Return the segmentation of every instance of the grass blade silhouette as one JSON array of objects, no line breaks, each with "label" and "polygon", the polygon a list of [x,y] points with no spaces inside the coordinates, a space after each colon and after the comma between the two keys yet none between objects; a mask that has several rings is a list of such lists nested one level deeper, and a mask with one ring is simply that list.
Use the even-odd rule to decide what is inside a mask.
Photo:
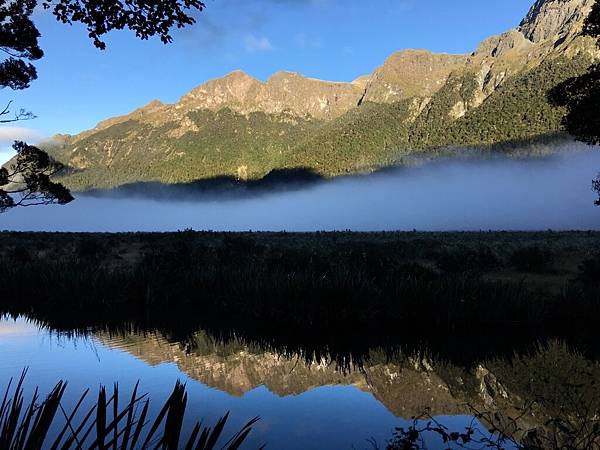
[{"label": "grass blade silhouette", "polygon": [[[24,370],[17,384],[13,386],[13,379],[10,379],[0,405],[0,448],[11,450],[37,450],[41,448],[68,450],[127,450],[152,448],[170,450],[179,450],[181,436],[188,399],[184,384],[178,381],[169,397],[154,420],[148,423],[149,400],[144,395],[138,396],[139,382],[135,384],[129,403],[120,404],[118,384],[114,383],[112,396],[107,398],[106,388],[100,385],[97,400],[76,425],[76,419],[84,402],[88,397],[89,389],[82,394],[73,408],[68,413],[61,404],[68,383],[61,380],[41,402],[37,387],[29,402],[25,405],[23,384],[28,371]],[[222,435],[229,413],[216,422],[215,428],[203,427],[199,421],[194,426],[185,446],[185,450],[213,450]],[[231,450],[236,450],[247,437],[258,417],[250,421],[222,447]],[[64,420],[51,444],[47,446],[45,442],[60,409]],[[145,433],[146,427],[150,423],[149,431]],[[143,401],[141,413],[139,408]]]},{"label": "grass blade silhouette", "polygon": [[73,421],[76,414],[84,400],[89,392],[89,389],[86,389],[80,398],[78,402],[72,411],[69,417],[61,406],[60,407],[62,412],[65,418],[66,422],[63,428],[55,440],[50,449],[51,450],[55,450],[59,448],[60,443],[63,439],[68,429],[70,429],[72,434],[76,433],[72,427]]}]

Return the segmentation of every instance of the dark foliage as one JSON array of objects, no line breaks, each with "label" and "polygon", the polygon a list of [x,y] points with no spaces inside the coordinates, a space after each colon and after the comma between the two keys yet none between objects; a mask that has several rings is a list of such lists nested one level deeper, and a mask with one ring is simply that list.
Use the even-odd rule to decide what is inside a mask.
[{"label": "dark foliage", "polygon": [[579,271],[578,280],[585,284],[594,285],[600,285],[600,252],[593,257],[586,259],[582,263],[579,267]]},{"label": "dark foliage", "polygon": [[[464,265],[454,262],[451,271],[436,270],[438,260],[451,251],[437,251],[424,237],[404,240],[390,238],[384,243],[356,240],[350,244],[346,233],[317,234],[313,238],[297,235],[275,234],[264,240],[260,234],[216,233],[184,233],[116,236],[90,235],[39,236],[39,240],[60,242],[60,246],[36,251],[34,245],[28,245],[29,255],[18,263],[12,258],[19,235],[11,236],[12,245],[1,253],[12,257],[0,258],[0,313],[26,313],[57,326],[97,327],[108,323],[147,322],[158,328],[170,329],[183,334],[200,326],[215,332],[265,340],[289,348],[302,347],[317,352],[324,341],[339,363],[349,360],[348,350],[353,349],[352,361],[361,361],[360,352],[375,347],[418,344],[426,341],[435,347],[460,349],[456,358],[471,358],[457,342],[469,342],[469,351],[476,355],[483,334],[487,352],[491,346],[511,351],[518,342],[525,344],[549,337],[592,339],[596,332],[595,317],[600,311],[597,287],[587,284],[574,284],[554,294],[521,285],[519,276],[514,281],[489,279],[484,274],[509,259],[510,248],[495,257],[496,251],[478,250],[484,245],[477,242],[473,252],[462,249],[460,254],[469,255]],[[124,253],[109,241],[113,240],[129,242]],[[425,323],[431,332],[424,335],[422,329]],[[104,243],[85,242],[94,238]]]},{"label": "dark foliage", "polygon": [[[84,24],[96,47],[103,49],[107,46],[100,38],[112,30],[130,29],[142,40],[158,35],[164,44],[173,41],[170,32],[173,27],[181,28],[195,22],[190,12],[204,9],[204,4],[199,0],[165,0],[159,1],[137,0],[114,1],[110,0],[66,0],[50,1],[42,0],[40,4],[52,13],[58,21],[68,25],[77,22]],[[32,62],[44,57],[38,42],[40,34],[31,18],[39,0],[5,0],[0,5],[0,50],[8,56],[0,62],[0,88],[25,89],[37,78],[37,72]],[[27,206],[54,203],[64,204],[72,200],[72,196],[63,185],[50,181],[50,177],[56,173],[60,166],[51,161],[43,150],[17,142],[14,146],[18,153],[17,162],[11,169],[0,169],[0,212],[16,206]],[[10,114],[11,101],[0,112],[0,123],[12,122],[35,118],[33,114],[22,109],[18,110],[12,118],[3,118]],[[17,181],[23,185],[16,190],[7,189],[5,185]],[[23,194],[17,201],[12,194]]]},{"label": "dark foliage", "polygon": [[510,264],[516,269],[522,272],[536,272],[540,273],[552,271],[554,260],[554,256],[552,253],[537,246],[532,246],[515,250],[510,257]]},{"label": "dark foliage", "polygon": [[97,260],[101,258],[105,257],[108,250],[104,242],[98,240],[92,239],[85,239],[77,243],[75,253],[77,257],[83,260]]},{"label": "dark foliage", "polygon": [[[36,5],[37,0],[23,0],[19,1],[3,1],[0,5],[0,51],[6,55],[5,59],[0,62],[0,88],[10,88],[14,90],[20,90],[28,88],[31,82],[37,78],[37,72],[31,61],[38,60],[43,57],[43,52],[38,44],[39,32],[30,18]],[[35,117],[33,114],[22,109],[16,111],[12,118],[6,117],[11,113],[10,108],[13,102],[9,102],[0,113],[0,123],[5,123],[31,119]]]},{"label": "dark foliage", "polygon": [[563,124],[567,132],[584,142],[594,145],[600,144],[600,118],[597,112],[598,105],[600,101],[600,65],[596,64],[591,67],[587,73],[579,77],[571,78],[560,84],[556,88],[551,91],[550,97],[553,102],[559,105],[567,107],[567,114],[563,120]]},{"label": "dark foliage", "polygon": [[499,264],[497,256],[488,248],[480,248],[476,250],[467,249],[448,251],[441,253],[438,260],[438,267],[443,271],[450,274],[469,273],[477,273],[494,268]]},{"label": "dark foliage", "polygon": [[29,206],[47,204],[66,204],[74,199],[68,189],[61,184],[51,181],[51,177],[63,168],[62,164],[55,161],[45,152],[33,146],[28,145],[23,142],[15,142],[13,147],[17,154],[13,162],[6,167],[0,168],[0,213],[17,206]]},{"label": "dark foliage", "polygon": [[135,32],[137,37],[144,40],[154,36],[158,35],[163,43],[169,43],[173,40],[169,31],[174,27],[181,28],[195,23],[195,19],[189,15],[192,10],[202,10],[205,5],[201,0],[161,0],[157,1],[139,0],[126,0],[122,2],[116,2],[112,0],[67,0],[49,1],[43,0],[42,4],[45,9],[50,9],[58,21],[67,24],[78,22],[84,24],[95,46],[101,49],[105,49],[106,45],[100,38],[112,30],[119,30],[127,28]]},{"label": "dark foliage", "polygon": [[[597,111],[600,104],[600,64],[591,65],[587,73],[569,79],[558,85],[549,92],[549,100],[556,105],[566,107],[567,112],[562,122],[566,131],[581,141],[593,145],[600,145],[600,116]],[[600,0],[596,0],[584,25],[583,34],[597,39],[600,47]],[[600,206],[600,177],[594,181],[592,188],[599,196],[596,205]]]},{"label": "dark foliage", "polygon": [[36,5],[37,0],[21,0],[19,1],[4,1],[0,7],[0,49],[10,57],[0,63],[0,87],[8,87],[14,89],[24,89],[29,87],[30,82],[37,78],[36,68],[29,62],[42,58],[43,52],[38,44],[39,32],[30,18]]},{"label": "dark foliage", "polygon": [[[48,1],[44,0],[40,2],[44,9],[51,11],[58,21],[67,24],[79,22],[85,25],[90,37],[98,48],[105,49],[105,44],[100,38],[112,30],[131,29],[139,38],[144,39],[157,35],[165,44],[173,41],[169,31],[174,27],[180,28],[194,23],[195,19],[189,15],[192,10],[203,10],[204,4],[199,0],[164,0],[160,1],[132,0],[117,2],[110,0],[70,0]],[[15,89],[26,89],[37,77],[37,72],[31,62],[43,58],[43,52],[38,43],[40,33],[30,18],[39,0],[5,0],[0,7],[0,49],[9,57],[0,64],[0,86]]]},{"label": "dark foliage", "polygon": [[[36,388],[28,404],[24,398],[25,369],[13,390],[11,378],[0,405],[0,448],[14,450],[49,448],[101,450],[106,449],[129,448],[175,450],[181,448],[203,450],[214,450],[222,436],[229,413],[222,417],[213,428],[198,422],[194,425],[187,439],[181,439],[187,403],[185,385],[177,382],[171,395],[153,421],[149,414],[149,401],[145,395],[138,395],[136,385],[129,400],[120,406],[119,385],[114,385],[112,395],[108,396],[105,386],[99,387],[98,398],[87,411],[84,405],[89,390],[83,393],[73,409],[67,413],[61,403],[68,384],[62,380],[45,398],[41,398]],[[219,449],[237,450],[260,418],[251,420]],[[55,436],[53,430],[56,425],[59,431]]]}]

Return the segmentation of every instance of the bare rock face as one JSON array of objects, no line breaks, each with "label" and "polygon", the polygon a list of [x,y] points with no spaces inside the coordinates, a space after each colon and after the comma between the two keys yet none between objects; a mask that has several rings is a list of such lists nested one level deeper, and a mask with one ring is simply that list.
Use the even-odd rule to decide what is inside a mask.
[{"label": "bare rock face", "polygon": [[[360,77],[352,82],[333,82],[314,79],[293,72],[278,72],[264,83],[241,71],[235,71],[223,77],[206,82],[191,91],[174,104],[163,104],[157,100],[126,115],[105,120],[92,129],[75,136],[62,139],[66,159],[76,168],[88,167],[87,146],[77,147],[79,141],[89,137],[102,143],[106,161],[112,161],[115,152],[101,131],[132,120],[154,129],[169,124],[168,138],[176,139],[199,130],[188,114],[194,111],[206,110],[216,112],[226,108],[246,116],[252,113],[284,115],[273,120],[299,120],[332,121],[366,102],[389,103],[409,100],[409,117],[405,119],[408,124],[422,114],[434,95],[452,79],[474,79],[476,85],[472,96],[452,105],[448,114],[451,119],[458,119],[480,105],[513,76],[536,67],[544,61],[561,56],[572,57],[583,54],[591,58],[600,58],[594,39],[581,36],[580,32],[594,0],[537,0],[519,26],[500,35],[487,38],[471,55],[436,54],[423,50],[406,50],[395,53],[370,75]],[[110,139],[115,136],[124,148],[133,149],[139,136],[124,125],[123,130],[113,130]],[[241,168],[237,176],[241,178],[245,176]]]},{"label": "bare rock face", "polygon": [[[281,397],[301,394],[318,387],[339,385],[352,386],[365,392],[370,392],[392,412],[398,416],[407,418],[419,415],[428,407],[434,415],[465,414],[466,410],[462,400],[453,396],[445,382],[432,371],[424,370],[420,365],[413,368],[402,368],[393,364],[379,364],[368,367],[361,371],[342,372],[326,361],[308,363],[294,358],[289,358],[269,352],[254,353],[242,348],[226,352],[218,348],[198,354],[186,350],[181,344],[168,342],[162,335],[151,333],[143,337],[134,335],[123,337],[98,334],[97,338],[105,345],[122,350],[151,365],[174,362],[182,372],[210,387],[215,388],[234,396],[242,396],[260,386],[264,386],[271,392]],[[205,339],[202,334],[199,339]]]},{"label": "bare rock face", "polygon": [[528,50],[533,45],[531,41],[527,40],[523,34],[516,29],[514,29],[500,35],[491,37],[483,41],[473,55],[485,58],[501,58],[507,55],[512,51],[519,51]]},{"label": "bare rock face", "polygon": [[467,59],[466,55],[435,54],[425,50],[405,50],[394,54],[379,68],[373,74],[368,84],[364,100],[379,103],[390,103],[416,96],[425,97],[430,97],[442,87],[451,73],[464,65]]},{"label": "bare rock face", "polygon": [[227,107],[243,114],[260,111],[269,114],[288,112],[298,116],[309,116],[321,120],[330,120],[340,116],[364,101],[380,103],[390,103],[416,96],[431,96],[444,85],[450,73],[464,65],[467,59],[465,55],[436,54],[422,50],[406,50],[393,55],[370,76],[361,77],[351,83],[326,81],[309,78],[297,73],[283,71],[274,74],[265,84],[240,71],[234,72],[221,79],[212,80],[198,87],[182,98],[178,107],[187,110],[202,109],[217,110]]},{"label": "bare rock face", "polygon": [[[330,82],[308,78],[296,73],[288,72],[275,73],[265,84],[240,71],[234,72],[223,78],[209,81],[183,97],[177,108],[185,110],[202,109],[216,110],[227,107],[243,114],[260,111],[268,114],[286,112],[299,116],[310,116],[320,120],[332,120],[366,101],[377,103],[391,103],[415,97],[428,99],[444,86],[451,74],[458,72],[469,71],[476,74],[480,85],[471,106],[477,107],[508,78],[526,68],[530,68],[560,46],[565,52],[580,31],[594,0],[538,0],[518,27],[498,36],[493,36],[485,40],[472,55],[437,54],[424,50],[403,50],[392,55],[370,75],[359,78],[352,83]],[[464,114],[463,107],[454,112],[457,118]]]},{"label": "bare rock face", "polygon": [[323,81],[305,77],[299,74],[290,72],[277,72],[265,84],[240,71],[236,71],[223,78],[210,81],[198,87],[182,98],[180,106],[186,109],[206,109],[215,111],[226,107],[241,113],[262,112],[269,114],[288,112],[298,116],[309,116],[319,119],[332,119],[344,113],[356,105],[362,93],[360,85],[352,83],[334,82]]},{"label": "bare rock face", "polygon": [[593,0],[537,0],[536,2],[518,28],[528,40],[535,43],[539,43],[550,39],[557,40],[564,38],[568,34],[572,34],[580,31],[583,21],[589,13]]},{"label": "bare rock face", "polygon": [[472,106],[477,107],[507,80],[512,76],[524,70],[533,68],[546,58],[561,55],[572,57],[578,53],[584,52],[595,58],[597,51],[593,39],[580,36],[585,19],[589,13],[593,0],[537,0],[519,26],[500,35],[485,39],[468,60],[467,67],[476,73],[479,86],[475,94]]},{"label": "bare rock face", "polygon": [[[128,115],[112,118],[99,123],[94,129],[83,133],[76,140],[127,120],[137,120],[156,124],[183,121],[188,111],[203,110],[217,111],[226,107],[242,114],[261,112],[268,114],[288,113],[300,117],[310,117],[320,120],[333,120],[366,101],[378,103],[391,103],[410,98],[428,99],[444,86],[451,74],[466,71],[474,73],[479,81],[479,89],[471,106],[477,107],[508,78],[526,68],[530,68],[557,49],[569,55],[582,51],[597,52],[592,40],[576,45],[572,43],[586,39],[578,36],[594,0],[538,0],[518,27],[500,35],[487,38],[472,55],[437,54],[424,50],[406,50],[395,53],[370,75],[361,77],[352,82],[333,82],[314,79],[292,72],[278,72],[266,81],[262,82],[239,70],[217,79],[206,82],[182,97],[179,103],[167,105],[154,101]],[[458,118],[465,113],[461,107],[454,113]],[[175,133],[185,133],[189,127],[184,127]]]},{"label": "bare rock face", "polygon": [[92,129],[84,132],[76,136],[57,135],[53,137],[53,141],[59,139],[63,141],[71,139],[73,142],[92,135],[97,132],[101,131],[123,122],[130,120],[140,120],[142,121],[154,116],[159,115],[169,107],[158,100],[154,100],[142,107],[141,107],[126,115],[113,117],[100,122]]},{"label": "bare rock face", "polygon": [[227,107],[238,110],[250,110],[256,105],[256,99],[262,88],[262,84],[257,80],[242,71],[235,71],[222,78],[211,80],[194,89],[183,97],[180,102],[180,106],[189,109],[199,109],[218,110]]},{"label": "bare rock face", "polygon": [[281,112],[287,110],[297,114],[308,114],[319,119],[325,119],[337,117],[356,106],[362,93],[360,86],[352,83],[331,82],[308,78],[296,73],[286,72],[279,72],[271,77],[267,82],[260,98],[260,102],[268,110],[275,112]]}]

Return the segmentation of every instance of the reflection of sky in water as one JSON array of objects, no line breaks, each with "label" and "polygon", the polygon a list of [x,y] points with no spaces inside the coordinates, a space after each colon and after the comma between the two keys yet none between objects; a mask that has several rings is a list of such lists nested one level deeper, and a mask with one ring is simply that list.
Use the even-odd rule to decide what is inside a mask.
[{"label": "reflection of sky in water", "polygon": [[600,229],[600,209],[593,206],[595,196],[591,189],[591,181],[600,169],[600,150],[563,152],[537,160],[509,160],[497,158],[487,160],[465,159],[445,160],[408,170],[396,170],[376,175],[341,179],[292,192],[282,192],[236,201],[161,202],[127,199],[121,200],[81,198],[67,206],[24,208],[0,215],[0,229],[20,230],[75,231],[171,231],[188,228],[199,230],[280,230],[294,231],[339,230],[373,231],[388,230],[493,230]]},{"label": "reflection of sky in water", "polygon": [[[21,320],[16,322],[0,320],[0,392],[3,392],[10,376],[18,376],[25,366],[29,366],[28,389],[36,385],[46,394],[60,378],[68,380],[66,404],[70,406],[87,387],[92,388],[92,398],[97,394],[96,387],[101,384],[111,387],[114,381],[119,381],[123,399],[130,394],[130,390],[139,378],[141,392],[148,392],[155,408],[169,396],[176,379],[186,381],[189,395],[188,412],[194,412],[195,418],[205,418],[213,424],[225,411],[231,411],[230,431],[240,427],[242,423],[257,415],[262,418],[255,428],[246,448],[255,448],[264,442],[272,449],[315,449],[370,448],[365,439],[373,437],[382,445],[391,435],[392,430],[403,423],[370,394],[351,386],[329,386],[315,388],[301,394],[279,397],[263,387],[255,388],[239,398],[209,387],[188,377],[180,371],[173,362],[151,366],[124,351],[107,348],[94,339],[74,339],[52,336]],[[460,431],[470,420],[464,417],[445,417],[444,424]]]}]

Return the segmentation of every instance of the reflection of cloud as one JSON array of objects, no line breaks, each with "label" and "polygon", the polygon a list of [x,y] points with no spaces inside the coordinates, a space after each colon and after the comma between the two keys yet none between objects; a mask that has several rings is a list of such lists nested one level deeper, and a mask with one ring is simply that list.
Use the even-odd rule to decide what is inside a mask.
[{"label": "reflection of cloud", "polygon": [[29,323],[25,322],[21,320],[12,322],[7,320],[5,321],[0,321],[0,336],[13,335],[22,335],[36,333],[38,328]]},{"label": "reflection of cloud", "polygon": [[36,143],[45,138],[44,134],[37,130],[21,127],[9,127],[0,127],[0,149],[5,149],[12,146],[13,142],[16,140],[20,140],[25,141],[29,143]]},{"label": "reflection of cloud", "polygon": [[268,38],[264,37],[257,37],[253,35],[247,35],[244,39],[244,46],[248,52],[265,51],[270,51],[274,49],[271,43]]}]

